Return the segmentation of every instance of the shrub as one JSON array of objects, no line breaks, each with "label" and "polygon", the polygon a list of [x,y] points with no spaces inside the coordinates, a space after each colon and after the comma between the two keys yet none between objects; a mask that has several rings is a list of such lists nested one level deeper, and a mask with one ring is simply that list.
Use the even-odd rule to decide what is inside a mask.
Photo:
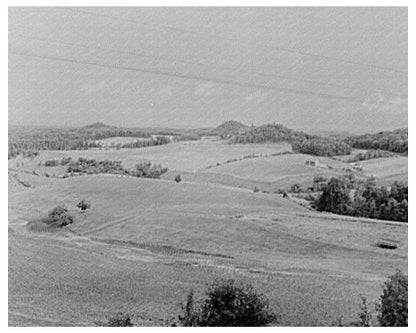
[{"label": "shrub", "polygon": [[358,314],[359,318],[359,320],[354,322],[352,322],[347,326],[367,327],[371,326],[372,318],[371,314],[368,308],[367,301],[366,297],[361,296],[361,300],[360,311]]},{"label": "shrub", "polygon": [[168,170],[167,168],[163,168],[160,164],[158,165],[153,165],[150,161],[146,161],[138,164],[136,166],[135,170],[131,172],[131,175],[138,177],[149,178],[158,178],[163,174],[167,172]]},{"label": "shrub", "polygon": [[84,200],[83,200],[77,204],[77,207],[83,211],[84,211],[90,208],[91,206],[91,205],[88,201]]},{"label": "shrub", "polygon": [[178,183],[182,181],[181,175],[179,174],[177,175],[176,175],[174,179],[176,183],[177,182]]},{"label": "shrub", "polygon": [[259,192],[259,189],[256,185],[253,190],[253,192]]},{"label": "shrub", "polygon": [[182,315],[179,316],[180,323],[184,326],[220,326],[249,327],[264,326],[277,321],[276,317],[270,310],[268,304],[263,295],[256,293],[252,286],[247,284],[241,284],[237,285],[234,280],[217,280],[206,290],[206,299],[196,306],[192,290],[188,295],[186,304],[182,305]]},{"label": "shrub", "polygon": [[59,165],[59,161],[57,160],[49,160],[45,161],[44,165],[47,167],[54,167]]},{"label": "shrub", "polygon": [[70,157],[63,157],[60,162],[60,165],[63,165],[61,166],[65,165],[70,164],[68,163],[72,162],[72,158]]},{"label": "shrub", "polygon": [[48,218],[51,222],[52,223],[58,226],[65,226],[74,222],[74,220],[73,216],[69,214],[68,209],[62,206],[58,206],[51,210],[48,214]]},{"label": "shrub", "polygon": [[134,325],[131,323],[131,319],[129,314],[125,314],[120,312],[113,316],[109,318],[108,322],[105,323],[101,322],[95,322],[96,327],[97,326],[112,327],[131,327]]},{"label": "shrub", "polygon": [[303,191],[302,190],[301,186],[297,183],[296,183],[292,185],[291,188],[291,192],[295,193],[299,193]]},{"label": "shrub", "polygon": [[408,326],[408,277],[398,270],[394,275],[390,276],[384,285],[383,293],[381,296],[381,300],[378,306],[378,319],[381,326],[391,326],[395,327],[404,326]]}]

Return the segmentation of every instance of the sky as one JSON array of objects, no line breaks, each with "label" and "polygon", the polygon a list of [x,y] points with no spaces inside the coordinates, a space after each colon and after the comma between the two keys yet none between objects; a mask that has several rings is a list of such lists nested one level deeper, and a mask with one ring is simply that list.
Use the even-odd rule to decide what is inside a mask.
[{"label": "sky", "polygon": [[115,126],[192,128],[216,126],[229,119],[255,125],[276,122],[297,130],[312,131],[346,131],[352,133],[372,132],[407,127],[408,117],[407,97],[408,27],[406,7],[36,7],[9,7],[9,125],[82,126],[99,121]]}]

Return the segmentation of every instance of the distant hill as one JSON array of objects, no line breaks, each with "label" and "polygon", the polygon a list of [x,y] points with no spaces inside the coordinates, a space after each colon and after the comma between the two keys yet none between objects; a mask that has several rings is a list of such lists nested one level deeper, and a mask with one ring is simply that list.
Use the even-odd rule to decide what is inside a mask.
[{"label": "distant hill", "polygon": [[356,136],[352,136],[348,137],[345,141],[353,147],[360,149],[375,149],[386,150],[398,153],[408,153],[408,128],[403,128],[392,131],[384,131],[373,134],[367,134]]},{"label": "distant hill", "polygon": [[224,139],[226,138],[230,138],[231,136],[236,135],[249,128],[248,126],[240,122],[232,120],[223,123],[217,127],[211,130],[208,134],[213,135],[217,135]]},{"label": "distant hill", "polygon": [[244,132],[236,134],[232,140],[232,142],[237,143],[252,143],[275,142],[288,142],[290,143],[310,139],[317,138],[317,136],[311,135],[300,131],[296,131],[288,128],[280,124],[272,123],[274,124],[267,124],[256,127],[251,127],[247,128]]},{"label": "distant hill", "polygon": [[107,125],[101,122],[96,122],[91,124],[90,124],[81,128],[82,129],[94,129],[98,130],[103,129],[113,129],[117,127],[113,126]]}]

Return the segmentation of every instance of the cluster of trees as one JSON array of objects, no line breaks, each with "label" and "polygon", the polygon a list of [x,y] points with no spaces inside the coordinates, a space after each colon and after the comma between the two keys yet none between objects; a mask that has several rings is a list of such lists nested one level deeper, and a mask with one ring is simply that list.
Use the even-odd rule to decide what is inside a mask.
[{"label": "cluster of trees", "polygon": [[392,131],[387,131],[379,132],[375,134],[368,134],[357,136],[347,137],[346,142],[355,148],[362,149],[374,149],[385,150],[398,153],[408,153],[408,129],[399,129]]},{"label": "cluster of trees", "polygon": [[115,161],[107,160],[99,161],[92,159],[82,158],[80,157],[77,161],[73,161],[68,165],[67,172],[70,173],[82,173],[91,174],[104,173],[121,174],[126,173],[127,170],[124,169],[121,161]]},{"label": "cluster of trees", "polygon": [[159,178],[160,176],[168,171],[168,169],[163,167],[159,164],[153,164],[149,161],[145,161],[140,163],[136,165],[134,169],[125,169],[122,165],[122,161],[115,161],[107,160],[99,161],[92,159],[80,158],[76,161],[71,161],[68,166],[67,172],[71,174],[75,173],[84,174],[98,174],[100,173],[128,175],[136,177],[147,178]]},{"label": "cluster of trees", "polygon": [[256,127],[252,126],[243,132],[235,135],[230,140],[231,143],[253,143],[276,142],[295,142],[315,138],[315,136],[307,134],[306,133],[292,130],[280,124],[268,124]]},{"label": "cluster of trees", "polygon": [[376,185],[373,177],[364,182],[356,181],[352,174],[347,177],[333,177],[323,186],[322,193],[316,201],[316,208],[321,211],[326,211],[338,214],[364,217],[405,222],[408,222],[408,187],[399,182],[395,182],[389,187],[380,187]]},{"label": "cluster of trees", "polygon": [[350,145],[344,142],[333,139],[327,138],[313,138],[295,142],[292,145],[292,149],[297,152],[305,154],[320,156],[328,156],[345,155],[349,155],[352,149]]},{"label": "cluster of trees", "polygon": [[353,162],[357,162],[359,161],[372,159],[396,156],[396,154],[392,152],[383,150],[367,150],[366,152],[362,153],[361,152],[356,154],[355,155],[350,157],[346,162],[350,163]]},{"label": "cluster of trees", "polygon": [[[51,210],[48,214],[46,218],[41,218],[41,222],[46,224],[52,227],[63,227],[68,225],[74,223],[75,219],[74,217],[65,206],[57,206]],[[84,199],[78,203],[77,207],[83,212],[91,208],[91,203]]]},{"label": "cluster of trees", "polygon": [[160,177],[160,176],[168,171],[168,169],[163,167],[159,164],[153,164],[149,161],[145,161],[136,165],[134,170],[131,170],[129,174],[136,177],[145,178],[153,178],[155,179]]}]

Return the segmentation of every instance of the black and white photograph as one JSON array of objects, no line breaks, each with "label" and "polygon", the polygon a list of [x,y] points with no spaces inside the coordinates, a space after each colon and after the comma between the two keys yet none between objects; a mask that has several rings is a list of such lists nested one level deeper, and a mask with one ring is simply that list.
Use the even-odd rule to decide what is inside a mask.
[{"label": "black and white photograph", "polygon": [[408,78],[409,6],[357,6],[301,6],[244,4],[188,5],[177,3],[155,6],[150,3],[109,6],[87,2],[86,6],[59,3],[44,6],[14,5],[12,0],[7,7],[6,82],[3,126],[8,143],[7,228],[4,232],[4,277],[9,327],[408,327],[408,231]]}]

